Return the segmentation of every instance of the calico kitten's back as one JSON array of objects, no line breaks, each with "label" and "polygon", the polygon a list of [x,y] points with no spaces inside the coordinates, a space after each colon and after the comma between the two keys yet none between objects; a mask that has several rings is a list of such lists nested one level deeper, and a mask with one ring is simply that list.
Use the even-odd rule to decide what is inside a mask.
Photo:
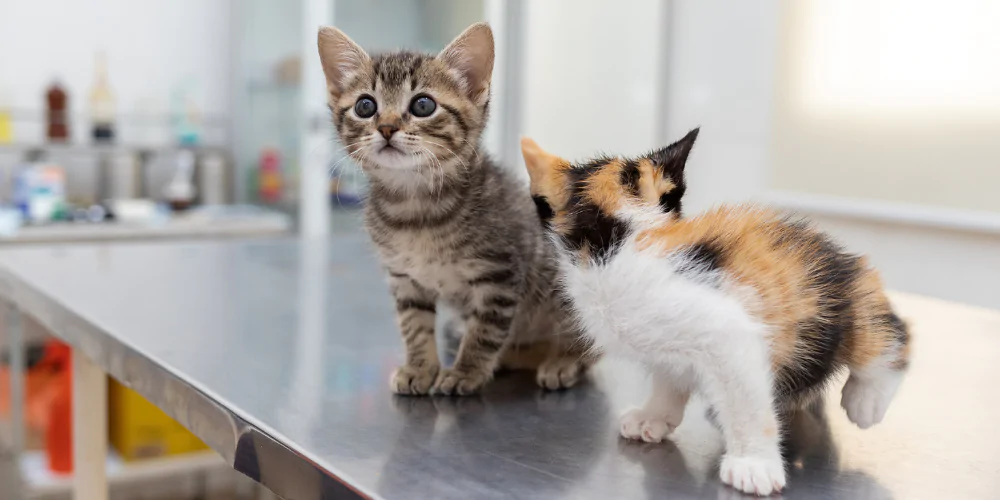
[{"label": "calico kitten's back", "polygon": [[754,206],[720,207],[698,216],[637,233],[638,247],[652,247],[663,255],[685,260],[691,273],[718,274],[737,285],[752,288],[755,303],[750,312],[770,326],[773,333],[772,360],[776,375],[776,394],[780,399],[805,395],[820,387],[838,366],[865,366],[886,353],[893,353],[892,363],[902,369],[908,362],[909,335],[905,326],[890,307],[877,272],[864,258],[846,253],[840,246],[805,222]]}]

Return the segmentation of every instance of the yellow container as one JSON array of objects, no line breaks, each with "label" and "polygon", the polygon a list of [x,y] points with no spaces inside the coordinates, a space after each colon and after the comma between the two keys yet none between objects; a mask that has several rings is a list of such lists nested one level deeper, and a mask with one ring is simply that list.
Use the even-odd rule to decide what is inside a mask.
[{"label": "yellow container", "polygon": [[202,441],[154,405],[134,391],[109,378],[108,398],[109,402],[109,431],[110,443],[126,461],[173,455],[203,450],[208,448]]},{"label": "yellow container", "polygon": [[10,113],[0,108],[0,144],[4,144],[11,143],[13,140],[12,123]]}]

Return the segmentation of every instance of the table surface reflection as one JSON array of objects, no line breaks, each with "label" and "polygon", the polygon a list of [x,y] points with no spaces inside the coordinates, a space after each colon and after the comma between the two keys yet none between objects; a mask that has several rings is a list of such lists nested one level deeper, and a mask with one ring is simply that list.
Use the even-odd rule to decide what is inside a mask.
[{"label": "table surface reflection", "polygon": [[[349,230],[328,240],[274,240],[98,245],[0,251],[0,293],[197,433],[235,467],[287,498],[371,497],[392,499],[467,498],[742,498],[715,479],[723,441],[696,401],[671,441],[656,445],[625,442],[617,437],[617,414],[643,400],[649,384],[637,369],[618,361],[602,360],[582,386],[563,392],[547,393],[536,388],[529,373],[503,373],[481,396],[466,398],[393,397],[386,381],[403,354],[393,320],[392,305],[365,236]],[[793,417],[786,445],[790,484],[783,498],[1000,498],[1000,435],[993,430],[1000,417],[1000,313],[894,293],[894,303],[914,327],[913,369],[883,424],[865,432],[850,425],[838,404],[840,381],[823,402]]]}]

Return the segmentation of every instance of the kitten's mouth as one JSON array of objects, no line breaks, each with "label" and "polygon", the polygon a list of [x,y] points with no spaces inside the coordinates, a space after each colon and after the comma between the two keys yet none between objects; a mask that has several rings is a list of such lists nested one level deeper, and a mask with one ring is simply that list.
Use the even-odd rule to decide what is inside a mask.
[{"label": "kitten's mouth", "polygon": [[387,143],[379,150],[379,154],[396,155],[401,155],[404,153],[400,149],[388,143]]}]

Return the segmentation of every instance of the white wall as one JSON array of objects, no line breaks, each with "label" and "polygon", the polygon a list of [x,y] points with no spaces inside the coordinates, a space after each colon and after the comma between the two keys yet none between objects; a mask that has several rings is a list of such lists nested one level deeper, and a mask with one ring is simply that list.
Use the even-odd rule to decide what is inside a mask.
[{"label": "white wall", "polygon": [[779,189],[834,196],[1000,213],[1000,166],[1000,36],[1000,2],[958,1],[943,10],[938,2],[913,2],[905,0],[881,0],[877,2],[786,2],[783,6],[782,62],[778,70],[781,90],[776,104],[773,185]]},{"label": "white wall", "polygon": [[[756,196],[764,190],[770,129],[778,6],[777,0],[738,3],[725,0],[627,0],[608,2],[598,0],[529,2],[527,33],[528,40],[524,131],[547,149],[570,159],[594,156],[598,152],[633,155],[669,144],[694,127],[703,127],[688,168],[688,206],[697,211],[720,201],[737,201]],[[670,64],[666,82],[658,80],[663,63]]]},{"label": "white wall", "polygon": [[774,74],[780,1],[776,0],[760,0],[749,2],[734,2],[727,0],[673,0],[670,47],[670,75],[667,83],[668,97],[666,102],[667,136],[665,143],[678,139],[690,129],[700,125],[701,132],[687,169],[687,205],[691,211],[701,210],[721,202],[736,202],[758,197],[765,192],[772,130],[770,126],[774,99]]},{"label": "white wall", "polygon": [[543,2],[527,2],[526,50],[524,112],[524,133],[535,138],[545,149],[570,159],[580,159],[593,156],[600,151],[636,154],[654,147],[660,142],[655,135],[657,113],[655,109],[657,64],[659,50],[658,21],[662,2],[655,0],[623,0],[612,2],[597,0],[548,0]]},{"label": "white wall", "polygon": [[[199,106],[206,114],[226,114],[230,106],[230,1],[223,0],[4,0],[0,13],[0,97],[6,105],[31,111],[43,110],[43,91],[56,76],[68,87],[73,112],[86,112],[86,99],[94,80],[95,53],[105,51],[108,61],[111,83],[116,96],[119,114],[129,115],[144,109],[161,115],[169,110],[171,92],[175,85],[188,81],[196,85]],[[17,121],[15,130],[20,141],[33,142],[41,140],[42,129]],[[86,120],[74,126],[74,138],[80,142],[86,138]],[[130,129],[121,126],[122,139],[128,142]]]}]

